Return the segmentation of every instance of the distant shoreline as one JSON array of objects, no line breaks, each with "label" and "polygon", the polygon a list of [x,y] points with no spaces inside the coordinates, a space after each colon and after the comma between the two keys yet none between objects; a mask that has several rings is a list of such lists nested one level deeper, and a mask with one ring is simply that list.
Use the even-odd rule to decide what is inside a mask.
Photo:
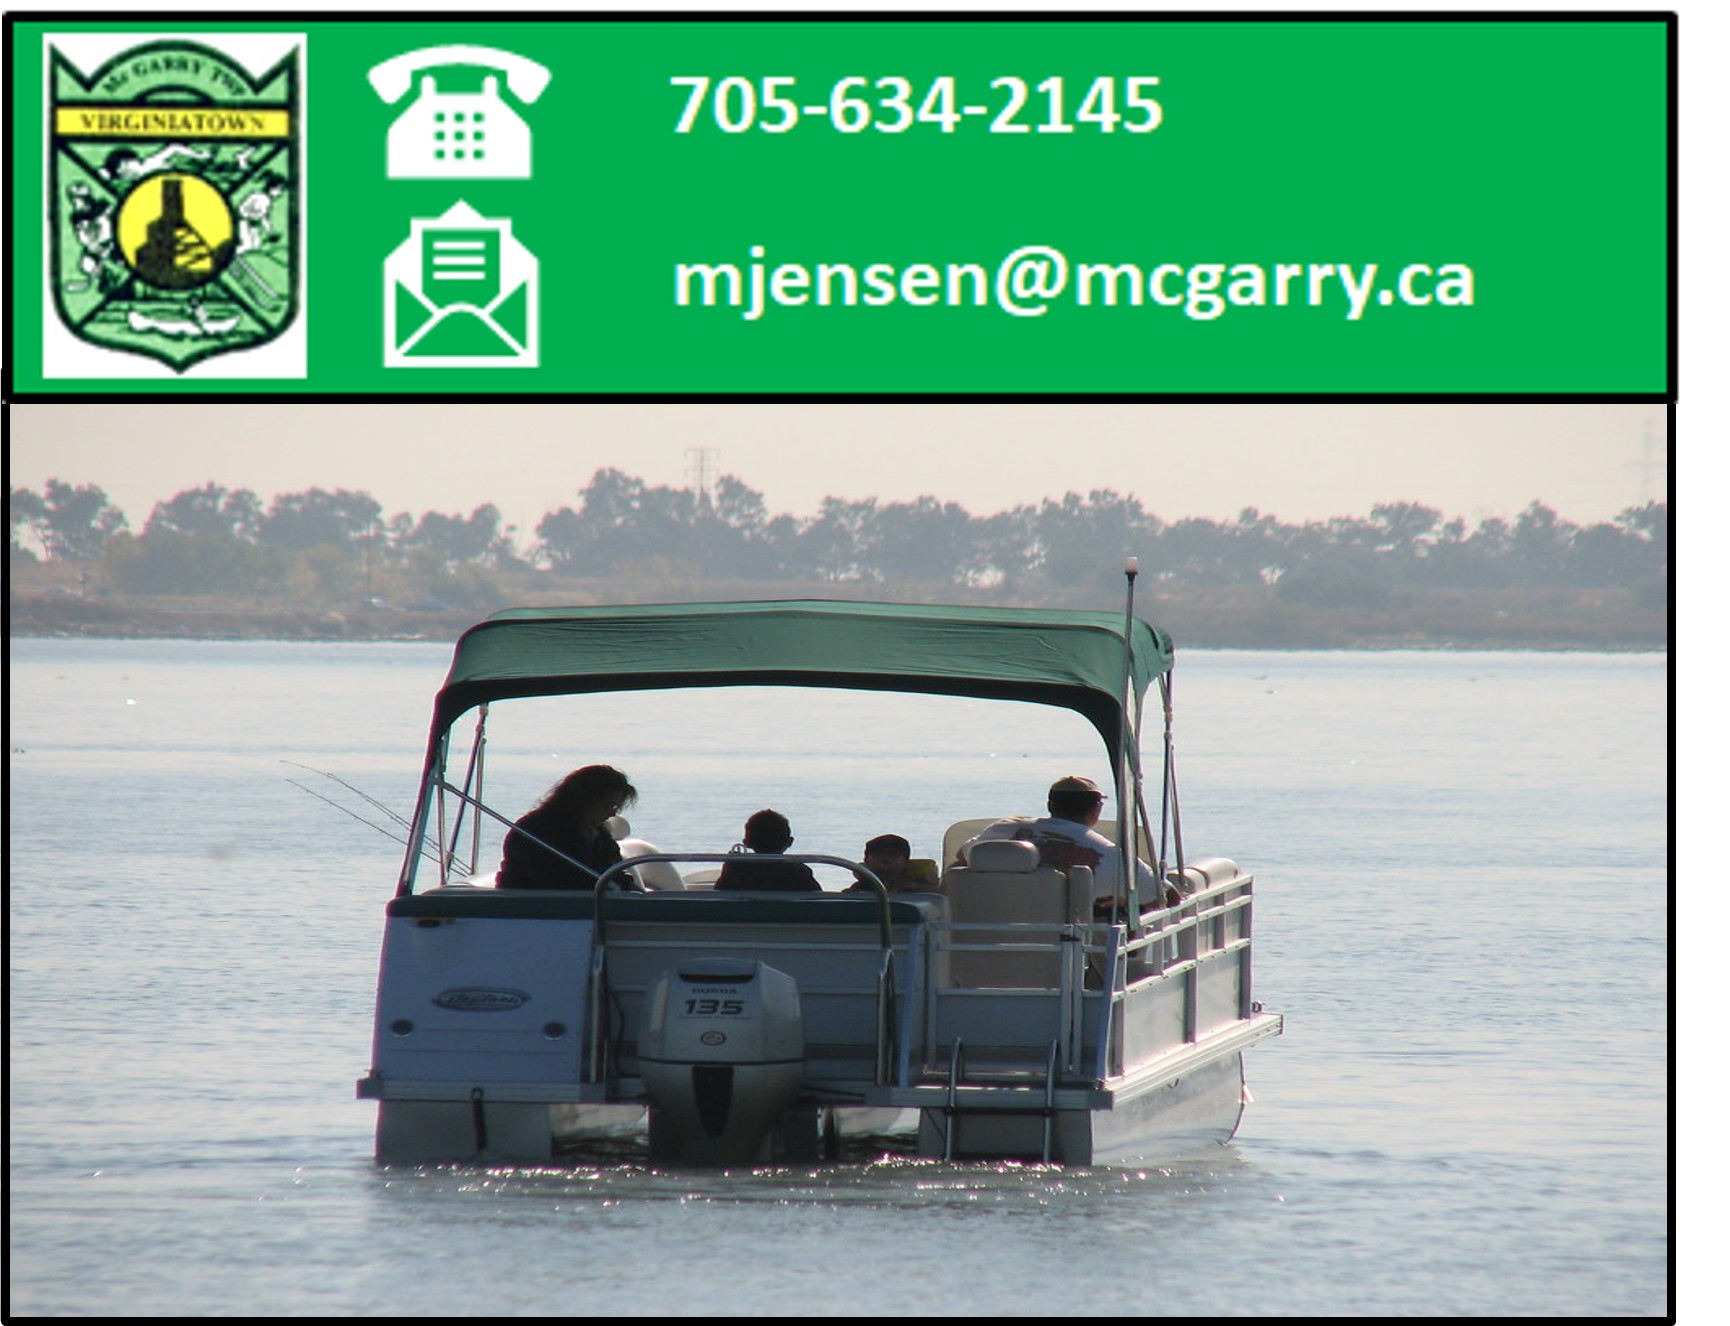
[{"label": "distant shoreline", "polygon": [[[1180,649],[1387,651],[1668,652],[1668,619],[1665,613],[1622,611],[1582,612],[1578,604],[1527,603],[1528,610],[1428,601],[1397,610],[1373,613],[1182,599],[1138,604],[1139,612],[1168,630]],[[9,601],[9,638],[175,639],[221,641],[344,642],[451,642],[493,609],[414,611],[385,608],[332,609],[243,607],[182,601],[163,605],[98,598],[13,595]],[[640,600],[665,602],[694,596],[670,594]]]}]

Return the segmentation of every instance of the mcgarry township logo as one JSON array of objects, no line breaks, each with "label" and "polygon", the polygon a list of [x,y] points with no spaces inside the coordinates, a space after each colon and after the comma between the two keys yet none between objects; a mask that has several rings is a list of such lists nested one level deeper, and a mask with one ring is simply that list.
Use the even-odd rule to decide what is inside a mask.
[{"label": "mcgarry township logo", "polygon": [[50,59],[50,270],[54,305],[66,326],[82,341],[155,358],[178,372],[212,356],[254,348],[276,338],[297,317],[299,283],[298,50],[257,80],[237,60],[203,43],[158,39],[115,56],[87,77],[59,50]]}]

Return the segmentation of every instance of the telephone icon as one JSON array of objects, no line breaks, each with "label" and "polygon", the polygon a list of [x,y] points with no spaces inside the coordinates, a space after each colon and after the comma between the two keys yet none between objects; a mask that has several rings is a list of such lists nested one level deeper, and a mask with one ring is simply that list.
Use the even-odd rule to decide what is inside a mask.
[{"label": "telephone icon", "polygon": [[[481,92],[441,91],[431,73],[421,73],[418,98],[397,117],[387,135],[387,173],[390,178],[430,179],[529,178],[531,174],[531,131],[515,109],[499,95],[497,74],[486,74]],[[369,83],[385,102],[398,102],[411,90],[415,73],[442,66],[476,66],[504,73],[509,92],[524,105],[536,101],[551,78],[550,70],[522,56],[488,46],[446,45],[407,52],[380,63],[369,71]]]}]

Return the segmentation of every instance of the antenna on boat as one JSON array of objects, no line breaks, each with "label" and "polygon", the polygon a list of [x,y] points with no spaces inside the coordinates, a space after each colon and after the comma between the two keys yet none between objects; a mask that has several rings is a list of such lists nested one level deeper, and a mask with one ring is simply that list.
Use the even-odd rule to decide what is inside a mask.
[{"label": "antenna on boat", "polygon": [[1137,757],[1138,727],[1133,714],[1135,692],[1133,670],[1134,588],[1139,569],[1138,557],[1128,556],[1125,561],[1126,598],[1123,637],[1124,668],[1120,712],[1119,754],[1117,774],[1118,792],[1118,837],[1120,876],[1114,897],[1121,897],[1127,901],[1127,920],[1133,931],[1138,923],[1141,908],[1136,886],[1138,854],[1137,848],[1135,807],[1140,803],[1139,770]]}]

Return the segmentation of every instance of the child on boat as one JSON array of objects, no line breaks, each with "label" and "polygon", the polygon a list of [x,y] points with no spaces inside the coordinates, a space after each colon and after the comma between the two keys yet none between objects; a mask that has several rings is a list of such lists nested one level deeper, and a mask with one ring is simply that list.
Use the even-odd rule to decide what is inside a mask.
[{"label": "child on boat", "polygon": [[742,856],[724,864],[714,886],[717,891],[785,891],[802,892],[821,891],[821,885],[804,863],[781,861],[753,861],[748,858],[754,853],[784,854],[794,841],[789,822],[785,816],[771,809],[763,809],[752,815],[746,822],[742,842],[733,849]]},{"label": "child on boat", "polygon": [[[862,863],[877,876],[891,893],[935,891],[939,886],[935,862],[929,859],[912,859],[910,842],[896,834],[884,834],[874,838],[865,844]],[[844,892],[853,893],[874,891],[864,876]]]}]

